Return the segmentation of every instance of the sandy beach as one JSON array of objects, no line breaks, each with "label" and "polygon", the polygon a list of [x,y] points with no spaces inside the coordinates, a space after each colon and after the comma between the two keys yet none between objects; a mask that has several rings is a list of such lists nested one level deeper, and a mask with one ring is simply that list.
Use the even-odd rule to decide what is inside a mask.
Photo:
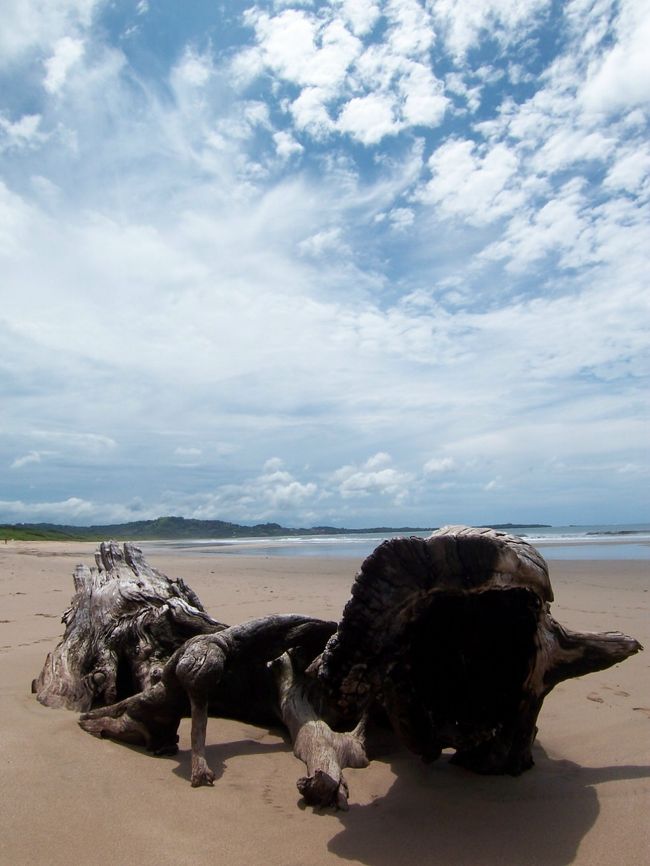
[{"label": "sandy beach", "polygon": [[[208,759],[218,778],[213,789],[189,787],[189,724],[183,721],[178,756],[155,759],[139,749],[93,738],[79,729],[74,712],[44,708],[30,692],[31,681],[62,634],[61,616],[72,594],[72,570],[79,561],[91,564],[96,544],[14,542],[0,546],[0,652],[2,796],[0,807],[1,864],[192,864],[215,863],[293,866],[343,861],[379,866],[401,864],[481,864],[485,866],[561,866],[565,864],[641,866],[650,862],[650,659],[648,650],[609,670],[562,684],[546,700],[539,721],[534,768],[520,777],[480,777],[452,766],[444,758],[428,767],[406,752],[396,751],[362,770],[347,770],[351,807],[349,813],[319,812],[301,806],[295,782],[304,770],[279,732],[214,718],[208,726]],[[211,615],[230,624],[271,612],[297,612],[338,620],[359,561],[348,559],[164,555],[149,556],[151,563],[172,577],[182,577],[198,594]],[[557,620],[576,629],[624,631],[650,649],[650,571],[648,562],[554,561],[550,563]]]}]

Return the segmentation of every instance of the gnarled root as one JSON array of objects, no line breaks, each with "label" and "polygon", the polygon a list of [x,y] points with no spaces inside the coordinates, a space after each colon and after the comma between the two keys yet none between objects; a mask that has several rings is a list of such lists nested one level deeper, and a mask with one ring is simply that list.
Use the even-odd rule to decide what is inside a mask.
[{"label": "gnarled root", "polygon": [[143,692],[107,707],[103,707],[81,714],[79,721],[80,727],[92,735],[143,746],[156,755],[166,755],[175,754],[178,750],[178,737],[177,732],[181,717],[185,714],[185,700],[177,689],[161,682]]},{"label": "gnarled root", "polygon": [[271,664],[278,686],[281,716],[291,735],[294,753],[307,766],[307,775],[298,779],[296,787],[309,805],[325,807],[333,806],[338,809],[348,810],[349,789],[342,772],[344,767],[361,768],[368,765],[365,744],[365,716],[353,731],[340,733],[332,730],[327,723],[318,717],[308,697],[309,686],[313,684],[295,664],[295,657],[287,652]]}]

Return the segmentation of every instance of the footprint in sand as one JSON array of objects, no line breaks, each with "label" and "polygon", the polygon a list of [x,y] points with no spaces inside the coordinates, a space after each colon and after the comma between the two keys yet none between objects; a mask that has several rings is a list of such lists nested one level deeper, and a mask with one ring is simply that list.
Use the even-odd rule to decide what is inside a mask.
[{"label": "footprint in sand", "polygon": [[648,707],[633,707],[633,711],[638,711],[644,714],[649,720],[650,718],[650,708]]},{"label": "footprint in sand", "polygon": [[630,696],[629,693],[619,688],[608,686],[603,686],[603,688],[609,691],[613,692],[613,694],[617,696],[628,697]]},{"label": "footprint in sand", "polygon": [[604,703],[604,699],[599,695],[595,692],[592,692],[587,695],[587,699],[598,703]]}]

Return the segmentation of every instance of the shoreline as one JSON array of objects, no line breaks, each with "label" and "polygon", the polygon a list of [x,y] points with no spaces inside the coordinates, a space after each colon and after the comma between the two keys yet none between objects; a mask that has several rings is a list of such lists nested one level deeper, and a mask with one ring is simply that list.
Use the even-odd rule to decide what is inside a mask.
[{"label": "shoreline", "polygon": [[[367,769],[347,771],[351,807],[349,813],[318,813],[302,806],[294,783],[303,770],[279,730],[260,728],[230,720],[211,719],[208,726],[208,758],[218,775],[214,788],[192,789],[189,784],[189,720],[181,722],[179,755],[156,759],[140,749],[90,737],[76,726],[76,713],[42,707],[30,693],[30,683],[64,631],[60,619],[73,593],[72,571],[78,562],[92,564],[97,543],[20,542],[0,546],[0,686],[3,704],[0,739],[6,794],[0,809],[5,861],[14,865],[84,862],[97,866],[137,862],[145,866],[227,862],[233,866],[263,862],[269,866],[350,863],[387,866],[400,862],[462,866],[567,866],[611,866],[613,849],[625,866],[641,866],[650,857],[650,705],[647,650],[614,668],[559,685],[544,703],[534,755],[537,766],[520,777],[479,777],[449,764],[445,756],[428,767],[399,748],[377,757]],[[151,564],[172,577],[182,577],[197,593],[210,614],[230,624],[273,612],[297,612],[338,620],[360,562],[359,558],[176,555],[146,552]],[[552,612],[560,622],[574,629],[622,630],[650,648],[650,570],[646,561],[554,560],[548,563],[555,595]]]},{"label": "shoreline", "polygon": [[[301,538],[202,539],[134,540],[130,542],[144,551],[147,556],[174,556],[186,558],[193,556],[271,556],[275,558],[318,558],[355,559],[360,563],[384,538],[366,539],[366,548],[358,541],[344,543],[335,537],[309,536],[310,543]],[[581,549],[606,554],[614,549],[633,551],[635,555],[623,558],[642,561],[650,560],[650,537],[639,537],[637,533],[618,537],[600,536],[573,538],[546,538],[541,541],[520,536],[544,555],[549,555],[553,560],[562,561],[561,550],[566,549]],[[72,556],[76,550],[82,555],[93,555],[101,542],[82,540],[72,541],[44,539],[28,540],[10,539],[0,543],[0,551],[14,550],[18,553],[27,553],[33,548],[35,555],[55,555]],[[616,560],[616,556],[603,555],[606,561]],[[591,562],[598,561],[600,556],[586,557]],[[573,560],[576,556],[567,556],[567,560]]]}]

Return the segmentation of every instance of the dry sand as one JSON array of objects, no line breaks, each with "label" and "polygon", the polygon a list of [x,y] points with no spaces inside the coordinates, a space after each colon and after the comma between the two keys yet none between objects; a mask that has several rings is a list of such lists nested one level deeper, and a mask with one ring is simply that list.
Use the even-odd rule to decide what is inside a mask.
[{"label": "dry sand", "polygon": [[[208,729],[208,760],[218,776],[214,788],[190,788],[188,723],[183,721],[179,755],[157,759],[138,749],[90,737],[79,729],[73,712],[43,708],[30,693],[30,684],[62,633],[60,617],[72,594],[71,572],[77,561],[91,562],[95,544],[15,543],[0,546],[0,743],[2,767],[0,814],[0,863],[5,864],[220,864],[317,864],[343,861],[379,866],[407,864],[480,864],[484,866],[563,866],[567,864],[641,866],[650,863],[650,652],[643,653],[608,671],[562,684],[547,698],[540,717],[534,769],[519,778],[474,776],[441,760],[429,767],[401,751],[360,770],[347,770],[351,807],[348,813],[319,812],[301,807],[294,783],[303,770],[280,733],[226,720],[211,720]],[[150,562],[172,577],[183,576],[216,618],[231,623],[272,612],[305,612],[337,620],[359,562],[339,559],[150,555]],[[552,562],[550,566],[556,598],[554,614],[562,622],[577,629],[620,630],[637,637],[650,651],[650,570],[647,562]]]}]

